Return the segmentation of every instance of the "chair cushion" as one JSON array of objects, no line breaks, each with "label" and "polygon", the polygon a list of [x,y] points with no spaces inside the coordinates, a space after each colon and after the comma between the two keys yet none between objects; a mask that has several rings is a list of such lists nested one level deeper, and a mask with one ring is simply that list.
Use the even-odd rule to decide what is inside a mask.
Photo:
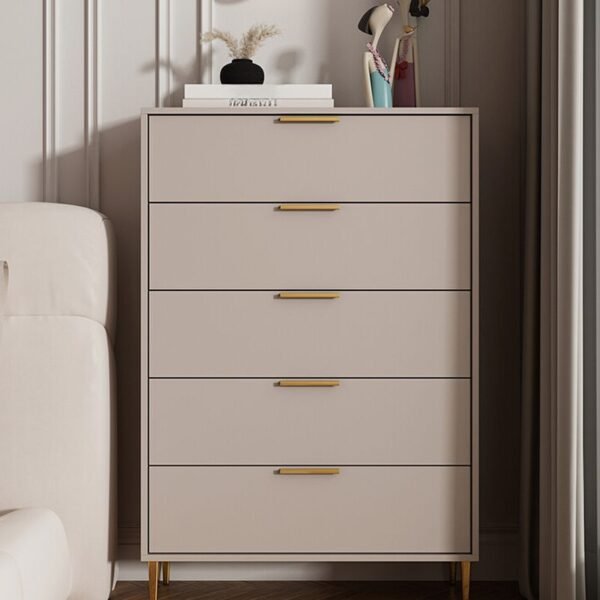
[{"label": "chair cushion", "polygon": [[69,552],[64,528],[56,514],[46,509],[23,509],[6,514],[0,518],[0,597],[8,599],[29,600],[67,600],[71,589],[71,566]]},{"label": "chair cushion", "polygon": [[5,315],[20,316],[27,315],[80,316],[92,319],[103,325],[111,333],[114,329],[114,271],[114,247],[112,231],[109,221],[102,215],[89,209],[70,205],[26,202],[0,204],[0,260],[8,262],[8,283],[3,311]]},{"label": "chair cushion", "polygon": [[0,598],[9,598],[12,600],[23,600],[20,574],[18,565],[14,557],[6,552],[0,550]]},{"label": "chair cushion", "polygon": [[103,326],[89,318],[50,316],[12,316],[0,318],[0,511],[31,506],[44,506],[56,512],[64,524],[73,560],[73,589],[70,600],[105,600],[110,596],[114,537],[115,476],[113,422],[115,417],[114,394],[114,367],[110,343]]}]

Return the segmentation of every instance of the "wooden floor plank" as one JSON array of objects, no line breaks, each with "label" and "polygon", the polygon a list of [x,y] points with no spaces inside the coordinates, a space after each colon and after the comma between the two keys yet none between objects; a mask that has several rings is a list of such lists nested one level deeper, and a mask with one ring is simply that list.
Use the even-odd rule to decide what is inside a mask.
[{"label": "wooden floor plank", "polygon": [[[173,582],[168,586],[160,585],[159,600],[460,600],[460,589],[444,582]],[[473,582],[471,588],[471,600],[520,600],[517,583],[508,582]],[[147,582],[119,582],[110,600],[147,600]]]}]

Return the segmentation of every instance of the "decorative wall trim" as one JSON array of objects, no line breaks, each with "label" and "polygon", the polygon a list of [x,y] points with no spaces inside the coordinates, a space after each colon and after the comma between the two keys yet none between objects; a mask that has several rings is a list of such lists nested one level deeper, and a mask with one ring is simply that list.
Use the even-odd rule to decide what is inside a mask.
[{"label": "decorative wall trim", "polygon": [[84,37],[85,51],[84,127],[85,151],[87,206],[98,211],[100,207],[100,176],[99,131],[98,127],[99,117],[99,8],[99,0],[86,0],[85,9],[85,33]]},{"label": "decorative wall trim", "polygon": [[[201,44],[200,59],[202,79],[202,83],[209,84],[213,83],[213,78],[212,73],[213,69],[212,52],[212,44]],[[213,24],[213,4],[212,0],[198,0],[200,19],[200,36],[212,30]]]},{"label": "decorative wall trim", "polygon": [[58,195],[56,144],[56,59],[56,0],[44,0],[43,19],[43,34],[44,38],[43,49],[43,153],[43,201],[48,202],[56,202]]},{"label": "decorative wall trim", "polygon": [[172,75],[171,54],[171,0],[157,0],[156,9],[156,65],[155,70],[156,76],[155,106],[159,107],[168,106],[172,88],[172,84],[171,79]]},{"label": "decorative wall trim", "polygon": [[446,106],[461,106],[460,81],[460,50],[461,28],[461,0],[446,0],[445,25],[445,102]]}]

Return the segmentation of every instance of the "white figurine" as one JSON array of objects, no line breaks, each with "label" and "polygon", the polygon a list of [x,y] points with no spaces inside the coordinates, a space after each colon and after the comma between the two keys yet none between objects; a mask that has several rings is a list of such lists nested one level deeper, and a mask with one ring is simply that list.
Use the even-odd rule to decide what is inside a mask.
[{"label": "white figurine", "polygon": [[366,100],[369,107],[392,107],[391,73],[385,61],[378,50],[378,43],[385,28],[391,20],[394,13],[394,7],[390,4],[386,3],[368,10],[361,19],[358,27],[362,31],[373,36],[372,40],[367,46],[368,50],[364,55],[364,79]]}]

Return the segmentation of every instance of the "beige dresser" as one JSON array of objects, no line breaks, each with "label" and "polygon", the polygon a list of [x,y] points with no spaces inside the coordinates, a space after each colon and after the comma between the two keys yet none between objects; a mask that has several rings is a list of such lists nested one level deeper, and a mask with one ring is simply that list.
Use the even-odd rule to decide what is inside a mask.
[{"label": "beige dresser", "polygon": [[443,561],[462,565],[463,597],[468,598],[470,563],[478,559],[478,112],[465,109],[370,110],[344,109],[316,113],[304,112],[150,109],[142,117],[142,559],[149,562],[151,597],[156,597],[160,567],[168,583],[170,561]]}]

